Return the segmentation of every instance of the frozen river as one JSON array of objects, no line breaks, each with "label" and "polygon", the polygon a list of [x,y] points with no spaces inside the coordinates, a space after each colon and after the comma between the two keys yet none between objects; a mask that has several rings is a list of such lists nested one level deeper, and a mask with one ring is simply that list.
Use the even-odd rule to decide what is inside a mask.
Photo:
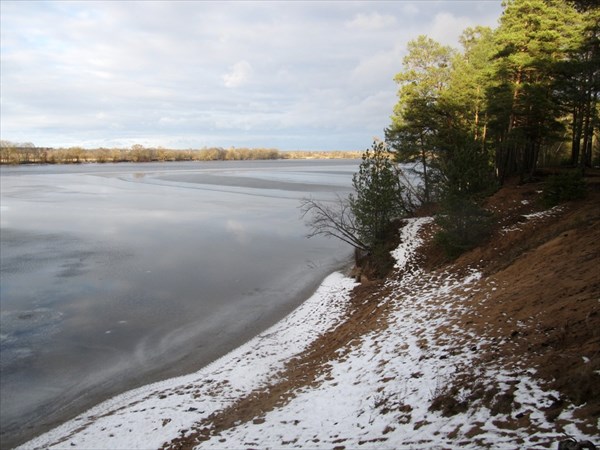
[{"label": "frozen river", "polygon": [[306,239],[307,230],[300,216],[300,198],[311,196],[323,200],[348,193],[359,161],[328,160],[320,161],[249,161],[10,167],[1,167],[0,262],[0,415],[2,448],[9,448],[112,395],[143,384],[198,369],[279,320],[309,295],[326,275],[349,262],[352,250],[340,242],[318,238]]}]

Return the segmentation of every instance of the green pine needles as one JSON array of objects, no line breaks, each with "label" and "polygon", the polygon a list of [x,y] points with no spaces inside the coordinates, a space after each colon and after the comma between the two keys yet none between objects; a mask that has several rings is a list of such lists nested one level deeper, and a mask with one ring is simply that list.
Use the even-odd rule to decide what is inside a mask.
[{"label": "green pine needles", "polygon": [[404,216],[411,207],[405,202],[403,194],[406,189],[401,182],[398,166],[392,160],[388,147],[384,142],[375,140],[371,149],[367,149],[363,155],[359,170],[353,177],[354,194],[350,194],[349,199],[350,208],[356,219],[358,236],[370,252],[382,246],[385,242],[389,227],[393,219]]}]

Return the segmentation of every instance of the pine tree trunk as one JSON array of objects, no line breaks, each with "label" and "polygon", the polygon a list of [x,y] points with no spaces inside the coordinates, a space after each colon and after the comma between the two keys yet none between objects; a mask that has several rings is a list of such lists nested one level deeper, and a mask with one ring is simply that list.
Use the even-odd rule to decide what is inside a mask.
[{"label": "pine tree trunk", "polygon": [[577,166],[579,162],[581,140],[582,134],[582,130],[581,111],[578,105],[574,107],[573,112],[572,128],[573,132],[572,138],[571,157],[571,166]]}]

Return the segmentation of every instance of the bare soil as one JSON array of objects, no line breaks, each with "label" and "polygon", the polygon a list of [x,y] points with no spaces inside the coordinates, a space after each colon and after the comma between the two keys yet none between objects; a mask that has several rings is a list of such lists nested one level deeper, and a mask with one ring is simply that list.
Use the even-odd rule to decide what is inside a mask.
[{"label": "bare soil", "polygon": [[[527,366],[546,387],[559,393],[545,413],[550,421],[557,419],[562,409],[570,404],[586,405],[579,410],[582,430],[591,435],[597,433],[600,408],[600,176],[589,179],[589,193],[586,199],[563,204],[540,216],[525,216],[542,210],[541,201],[542,182],[525,184],[509,183],[487,200],[486,208],[494,214],[494,228],[487,242],[449,262],[433,241],[434,225],[425,233],[430,238],[420,250],[420,263],[431,272],[465,272],[474,267],[484,274],[482,284],[490,287],[466,297],[469,312],[457,319],[462,329],[474,331],[478,335],[492,337],[491,344],[479,347],[478,364],[500,363],[506,368]],[[389,306],[377,307],[378,300],[388,295],[384,280],[364,281],[356,289],[344,324],[317,339],[307,350],[289,362],[274,384],[241,399],[232,406],[211,416],[192,430],[183,430],[181,437],[166,444],[165,448],[187,449],[237,424],[252,421],[258,424],[265,413],[289,401],[298,389],[315,383],[319,376],[327,374],[329,361],[344,357],[344,350],[363,334],[385,326]],[[467,406],[453,401],[452,391],[460,389],[462,383],[475,383],[473,379],[456,379],[445,395],[434,399],[430,407],[448,415],[459,412]],[[489,401],[490,410],[502,413],[510,412],[514,402],[509,392],[499,396],[481,386],[472,390],[479,400]],[[502,423],[506,429],[527,427],[527,416],[512,413],[512,423]]]}]

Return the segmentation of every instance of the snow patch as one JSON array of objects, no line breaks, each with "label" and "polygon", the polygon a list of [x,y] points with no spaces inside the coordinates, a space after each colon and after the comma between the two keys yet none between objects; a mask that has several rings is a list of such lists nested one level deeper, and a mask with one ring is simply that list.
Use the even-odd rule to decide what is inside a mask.
[{"label": "snow patch", "polygon": [[400,235],[400,240],[401,244],[392,252],[392,256],[396,261],[395,268],[400,269],[404,268],[409,260],[413,257],[416,250],[423,242],[421,238],[419,237],[418,232],[423,226],[433,221],[433,218],[429,217],[424,217],[422,218],[412,218],[406,220],[406,224],[402,229]]}]

